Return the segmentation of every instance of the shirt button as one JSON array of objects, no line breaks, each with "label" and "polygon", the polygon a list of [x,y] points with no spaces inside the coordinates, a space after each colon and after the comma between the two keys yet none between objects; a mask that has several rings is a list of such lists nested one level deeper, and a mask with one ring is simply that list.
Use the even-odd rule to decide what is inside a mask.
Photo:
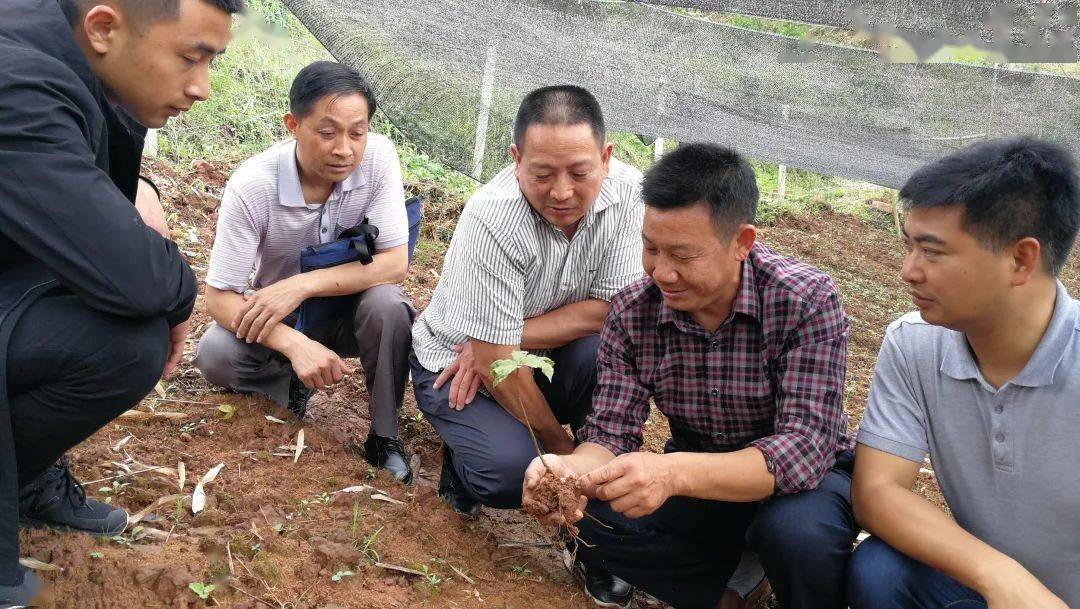
[{"label": "shirt button", "polygon": [[715,388],[711,389],[710,393],[713,397],[717,397],[718,396],[720,392],[718,388]]},{"label": "shirt button", "polygon": [[324,227],[324,228],[321,229],[321,231],[324,235],[325,234],[328,232],[328,229]]},{"label": "shirt button", "polygon": [[995,438],[995,440],[999,443],[1001,443],[1005,441],[1005,437],[1003,433],[998,433]]},{"label": "shirt button", "polygon": [[713,350],[719,350],[720,346],[720,342],[718,340],[715,340],[711,341],[710,345]]},{"label": "shirt button", "polygon": [[1003,406],[999,404],[1000,405],[995,406],[994,412],[997,414],[1001,414],[1002,413],[1004,408]]},{"label": "shirt button", "polygon": [[726,434],[722,432],[714,432],[713,437],[718,440],[722,440],[726,438]]}]

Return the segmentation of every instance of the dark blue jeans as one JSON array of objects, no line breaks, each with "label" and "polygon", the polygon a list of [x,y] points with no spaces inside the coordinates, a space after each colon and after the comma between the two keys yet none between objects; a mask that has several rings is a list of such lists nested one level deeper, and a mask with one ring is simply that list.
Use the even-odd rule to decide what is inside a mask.
[{"label": "dark blue jeans", "polygon": [[986,609],[987,604],[977,593],[947,576],[898,552],[879,539],[872,536],[859,545],[851,560],[848,593],[851,609]]},{"label": "dark blue jeans", "polygon": [[[527,428],[489,396],[479,392],[473,402],[460,411],[450,408],[448,402],[450,381],[435,391],[433,384],[439,372],[424,370],[413,353],[409,358],[415,395],[419,409],[436,430],[450,451],[453,468],[469,494],[486,506],[507,509],[521,507],[524,472],[537,454]],[[575,341],[553,351],[550,356],[556,364],[552,382],[538,372],[533,376],[557,420],[575,430],[582,425],[591,408],[592,394],[596,384],[596,358],[599,336],[593,335]]]},{"label": "dark blue jeans", "polygon": [[847,564],[857,531],[850,504],[852,454],[845,451],[817,489],[787,496],[776,497],[759,504],[732,503],[677,497],[668,500],[656,513],[634,520],[612,511],[605,502],[591,500],[587,510],[613,528],[607,529],[587,518],[579,522],[582,539],[594,547],[579,546],[578,555],[588,565],[614,574],[678,609],[711,609],[717,604],[746,547],[756,553],[783,607],[801,609],[845,609],[844,588]]}]

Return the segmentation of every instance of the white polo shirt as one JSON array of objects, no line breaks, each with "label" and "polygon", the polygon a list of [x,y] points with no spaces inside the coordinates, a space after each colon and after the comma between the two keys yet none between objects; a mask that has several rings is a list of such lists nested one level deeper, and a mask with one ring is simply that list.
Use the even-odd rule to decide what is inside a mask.
[{"label": "white polo shirt", "polygon": [[400,164],[394,145],[386,136],[369,132],[364,157],[355,171],[336,185],[326,203],[305,201],[297,168],[295,139],[280,143],[248,160],[235,171],[225,187],[206,282],[215,288],[243,293],[249,289],[259,289],[300,273],[300,253],[303,248],[333,240],[343,231],[358,224],[366,218],[380,230],[375,248],[382,250],[406,244],[408,240],[408,226]]}]

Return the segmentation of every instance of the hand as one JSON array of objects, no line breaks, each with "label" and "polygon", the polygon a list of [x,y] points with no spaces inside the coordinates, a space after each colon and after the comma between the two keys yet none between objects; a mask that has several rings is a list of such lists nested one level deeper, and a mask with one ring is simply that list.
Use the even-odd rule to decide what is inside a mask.
[{"label": "hand", "polygon": [[[538,457],[534,459],[526,470],[523,485],[523,504],[530,501],[536,501],[534,490],[548,469],[557,477],[572,476],[578,475],[566,458],[553,454],[546,454],[542,459]],[[543,524],[554,527],[572,525],[583,518],[587,499],[584,495],[579,498],[579,503],[572,522],[567,522],[562,514],[558,512],[550,512],[546,515],[538,518]]]},{"label": "hand", "polygon": [[170,347],[169,355],[162,373],[162,377],[166,377],[172,373],[180,363],[191,327],[189,319],[171,328],[169,337]]},{"label": "hand", "polygon": [[639,518],[653,513],[674,494],[674,476],[664,455],[645,452],[634,452],[620,455],[605,465],[585,475],[582,479],[586,493],[592,494],[600,500],[607,501],[612,509],[630,518]]},{"label": "hand", "polygon": [[249,343],[262,343],[282,320],[296,309],[309,295],[301,275],[297,275],[273,284],[255,292],[244,294],[245,303],[233,318],[233,327],[237,328],[236,337]]},{"label": "hand", "polygon": [[138,183],[138,187],[135,204],[136,209],[144,223],[167,240],[171,240],[166,218],[162,203],[153,188],[140,179]]},{"label": "hand", "polygon": [[320,389],[336,384],[348,375],[354,373],[336,353],[316,341],[303,337],[298,343],[285,354],[290,360],[294,372],[308,389]]},{"label": "hand", "polygon": [[993,581],[992,587],[983,593],[989,609],[1068,609],[1068,606],[1048,589],[1033,575],[1018,563],[1014,563],[1015,567],[999,572]]},{"label": "hand", "polygon": [[433,386],[437,391],[448,379],[453,378],[450,388],[449,399],[450,408],[461,411],[472,402],[480,386],[482,379],[475,369],[475,360],[471,343],[467,343],[453,347],[454,351],[459,354],[456,360],[444,369],[435,381]]}]

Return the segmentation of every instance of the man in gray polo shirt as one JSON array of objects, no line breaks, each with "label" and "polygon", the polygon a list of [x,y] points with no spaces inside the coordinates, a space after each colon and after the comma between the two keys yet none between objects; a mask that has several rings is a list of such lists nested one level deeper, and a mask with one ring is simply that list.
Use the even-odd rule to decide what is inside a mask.
[{"label": "man in gray polo shirt", "polygon": [[[397,436],[398,416],[408,375],[408,355],[413,309],[397,285],[406,275],[408,230],[400,165],[394,146],[386,137],[368,131],[377,104],[365,80],[351,68],[332,62],[318,62],[303,69],[293,82],[285,124],[295,139],[277,145],[244,163],[229,180],[222,201],[206,287],[206,307],[215,321],[200,340],[195,364],[209,382],[238,391],[262,393],[303,419],[311,392],[338,383],[351,370],[341,357],[360,357],[370,398],[372,425],[365,447],[367,460],[405,482],[412,476],[403,447]],[[356,262],[300,273],[301,249],[335,240],[341,233],[366,219],[379,229],[371,264]],[[312,297],[348,297],[342,317],[302,333],[287,323],[302,302]]]},{"label": "man in gray polo shirt", "polygon": [[[926,608],[1059,609],[1080,607],[1080,400],[1080,305],[1057,279],[1080,227],[1080,186],[1076,164],[1064,148],[1029,138],[978,144],[918,170],[900,193],[909,210],[904,233],[909,250],[901,273],[920,312],[907,314],[889,327],[879,357],[867,410],[861,425],[852,493],[856,518],[873,536],[858,547],[850,566],[849,601],[853,608]],[[927,452],[954,520],[910,490]]]},{"label": "man in gray polo shirt", "polygon": [[[473,515],[481,504],[502,508],[520,507],[523,473],[536,454],[525,419],[546,451],[564,454],[573,451],[574,441],[561,425],[580,426],[589,410],[596,379],[595,363],[598,335],[615,293],[642,275],[640,172],[611,157],[612,145],[606,142],[602,113],[596,98],[580,87],[564,86],[539,89],[527,95],[518,112],[511,151],[515,162],[474,194],[459,219],[435,294],[413,328],[412,374],[418,405],[445,442],[440,495],[458,512]],[[555,361],[554,381],[521,372],[493,388],[488,370],[494,360],[506,358],[519,348],[550,355]]]}]

